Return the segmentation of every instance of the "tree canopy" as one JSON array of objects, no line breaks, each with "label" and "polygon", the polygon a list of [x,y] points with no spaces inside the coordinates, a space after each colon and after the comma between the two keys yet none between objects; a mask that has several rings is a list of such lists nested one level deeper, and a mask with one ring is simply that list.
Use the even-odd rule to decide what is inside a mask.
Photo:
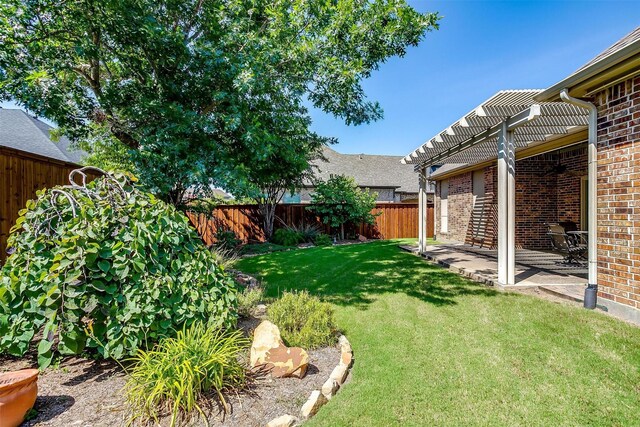
[{"label": "tree canopy", "polygon": [[109,1],[83,0],[4,0],[0,7],[0,99],[12,99],[34,113],[54,121],[66,135],[75,140],[88,140],[103,131],[124,145],[144,182],[171,201],[178,202],[186,188],[195,184],[220,185],[248,178],[246,171],[288,145],[301,146],[320,137],[309,130],[308,105],[342,118],[348,124],[363,124],[380,118],[383,112],[377,102],[367,99],[361,83],[389,57],[404,55],[408,46],[416,45],[427,32],[438,27],[438,13],[421,14],[401,0],[348,0],[326,1],[292,0],[131,0]]}]

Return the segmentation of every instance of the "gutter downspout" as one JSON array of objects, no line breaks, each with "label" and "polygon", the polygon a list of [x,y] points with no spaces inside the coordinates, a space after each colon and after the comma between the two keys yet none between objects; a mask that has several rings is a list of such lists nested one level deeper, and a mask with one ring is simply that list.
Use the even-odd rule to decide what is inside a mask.
[{"label": "gutter downspout", "polygon": [[597,301],[597,275],[598,271],[597,262],[597,153],[597,109],[595,105],[589,102],[579,99],[570,96],[566,87],[560,91],[560,98],[565,102],[585,109],[589,111],[588,126],[588,285],[585,291],[584,307],[590,309],[594,309]]}]

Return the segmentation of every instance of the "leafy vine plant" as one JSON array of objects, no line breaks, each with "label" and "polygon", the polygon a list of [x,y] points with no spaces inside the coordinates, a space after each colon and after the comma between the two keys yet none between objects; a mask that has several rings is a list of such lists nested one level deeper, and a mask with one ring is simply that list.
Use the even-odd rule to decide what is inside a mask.
[{"label": "leafy vine plant", "polygon": [[[45,216],[41,223],[37,226],[36,233],[44,233],[50,236],[55,230],[55,226],[52,226],[52,219],[62,220],[62,211],[67,207],[59,204],[60,196],[64,197],[69,204],[73,218],[77,217],[77,210],[81,207],[78,201],[70,190],[75,190],[79,191],[92,201],[104,201],[105,197],[101,196],[100,192],[87,187],[87,184],[89,179],[88,172],[93,172],[94,175],[103,177],[108,190],[106,199],[116,211],[119,206],[123,204],[126,199],[127,193],[123,187],[127,184],[125,175],[116,176],[96,167],[90,166],[86,166],[82,168],[72,170],[69,175],[69,185],[57,187],[51,190],[50,195],[50,206],[45,212]],[[81,183],[76,182],[77,175],[81,178]]]},{"label": "leafy vine plant", "polygon": [[37,200],[30,200],[13,227],[8,242],[11,252],[0,272],[0,353],[24,355],[36,340],[40,366],[47,366],[54,356],[92,352],[101,357],[118,359],[130,355],[197,321],[213,327],[230,326],[235,322],[236,291],[234,282],[216,262],[212,254],[204,245],[184,214],[137,186],[135,178],[86,166],[69,173],[69,184],[37,192]]}]

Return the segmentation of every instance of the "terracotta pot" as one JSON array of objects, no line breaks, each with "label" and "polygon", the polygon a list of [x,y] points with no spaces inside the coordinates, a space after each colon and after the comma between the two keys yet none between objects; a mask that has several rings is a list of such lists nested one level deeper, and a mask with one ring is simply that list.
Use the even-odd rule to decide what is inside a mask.
[{"label": "terracotta pot", "polygon": [[38,369],[27,369],[23,370],[0,374],[0,427],[17,427],[22,423],[27,413],[34,405],[37,395],[37,389]]}]

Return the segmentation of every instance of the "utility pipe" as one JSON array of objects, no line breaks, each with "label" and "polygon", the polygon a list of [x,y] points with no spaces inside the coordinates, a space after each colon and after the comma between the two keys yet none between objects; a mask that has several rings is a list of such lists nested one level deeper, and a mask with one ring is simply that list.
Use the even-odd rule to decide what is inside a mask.
[{"label": "utility pipe", "polygon": [[589,102],[576,98],[570,96],[566,87],[560,91],[560,98],[565,102],[585,109],[589,111],[588,124],[588,285],[585,291],[584,307],[591,309],[595,308],[597,299],[597,200],[597,109],[595,105]]}]

